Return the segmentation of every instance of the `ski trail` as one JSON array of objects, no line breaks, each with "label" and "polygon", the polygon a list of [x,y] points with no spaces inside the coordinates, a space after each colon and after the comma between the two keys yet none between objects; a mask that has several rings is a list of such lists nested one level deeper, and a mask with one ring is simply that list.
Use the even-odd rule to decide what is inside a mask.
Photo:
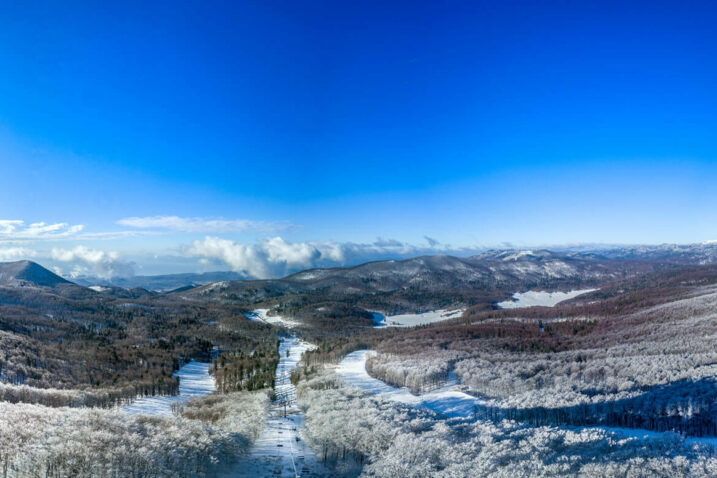
[{"label": "ski trail", "polygon": [[275,389],[276,399],[273,405],[263,431],[252,447],[248,455],[235,464],[225,476],[232,477],[324,477],[334,476],[323,464],[310,447],[299,438],[302,417],[296,403],[296,390],[290,380],[291,372],[296,368],[303,352],[314,347],[295,338],[283,338],[279,345],[280,361],[276,370]]}]

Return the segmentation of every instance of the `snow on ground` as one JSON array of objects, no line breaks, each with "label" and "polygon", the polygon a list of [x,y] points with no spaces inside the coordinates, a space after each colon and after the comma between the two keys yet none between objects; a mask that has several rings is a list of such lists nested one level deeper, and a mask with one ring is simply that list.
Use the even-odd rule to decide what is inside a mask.
[{"label": "snow on ground", "polygon": [[299,322],[284,318],[280,316],[267,316],[269,309],[256,309],[249,313],[245,313],[245,315],[249,320],[259,322],[263,322],[271,324],[283,326],[288,328],[292,328],[300,324]]},{"label": "snow on ground", "polygon": [[303,417],[298,413],[289,414],[285,417],[278,413],[274,413],[268,419],[261,434],[253,445],[249,455],[233,466],[227,477],[263,477],[332,476],[331,472],[325,468],[323,464],[310,447],[302,440],[296,441]]},{"label": "snow on ground", "polygon": [[[295,369],[303,353],[315,346],[294,338],[283,338],[279,345],[280,361],[276,370],[275,390],[277,397],[264,429],[246,457],[233,466],[227,477],[286,477],[309,476],[319,477],[332,476],[330,470],[326,469],[321,461],[314,453],[312,449],[299,438],[302,418],[295,401],[296,390],[290,381],[291,372]],[[286,405],[286,416],[284,416],[284,401]]]},{"label": "snow on ground", "polygon": [[[657,439],[664,438],[669,435],[674,435],[674,432],[660,432],[641,429],[618,427],[578,427],[578,429],[586,429],[597,428],[618,434],[626,438],[635,438],[643,440]],[[685,437],[685,443],[692,444],[701,444],[710,445],[715,448],[717,448],[717,437]]]},{"label": "snow on ground", "polygon": [[598,289],[586,289],[582,290],[575,290],[567,292],[556,292],[538,291],[518,292],[513,295],[514,300],[510,300],[497,303],[499,307],[504,309],[523,308],[537,306],[553,307],[560,302],[576,297],[583,294],[597,290]]},{"label": "snow on ground", "polygon": [[167,396],[144,397],[136,399],[130,404],[122,407],[122,411],[129,414],[162,415],[167,416],[172,415],[172,404],[185,402],[190,399],[207,395],[215,391],[216,385],[213,377],[209,373],[209,364],[193,361],[191,361],[179,369],[174,375],[179,377],[179,395]]},{"label": "snow on ground", "polygon": [[354,352],[348,355],[341,361],[336,369],[336,373],[341,377],[347,385],[359,388],[372,394],[379,395],[384,398],[416,407],[422,407],[448,417],[461,417],[468,418],[474,416],[476,406],[481,405],[483,401],[458,390],[458,384],[455,375],[451,373],[445,385],[435,390],[417,396],[412,394],[406,387],[398,388],[370,376],[365,369],[366,360],[371,351],[363,350]]},{"label": "snow on ground", "polygon": [[376,323],[376,328],[389,326],[398,327],[410,327],[432,323],[460,317],[463,313],[465,309],[448,310],[440,309],[442,310],[431,311],[418,314],[405,314],[390,316],[387,317],[379,313],[373,312],[373,318]]},{"label": "snow on ground", "polygon": [[[347,385],[359,388],[374,395],[379,395],[384,398],[416,407],[422,407],[433,411],[447,417],[473,418],[477,406],[481,406],[486,402],[457,390],[457,380],[454,374],[449,375],[449,379],[445,385],[439,389],[418,396],[411,394],[407,388],[399,388],[391,386],[380,380],[371,377],[366,371],[365,364],[368,356],[372,351],[363,350],[349,354],[340,363],[336,370]],[[640,429],[596,426],[586,426],[584,427],[564,427],[573,430],[581,430],[600,429],[617,434],[625,438],[635,438],[643,440],[665,438],[674,433],[670,432],[658,432]],[[686,437],[685,442],[691,444],[706,444],[717,448],[717,437]]]}]

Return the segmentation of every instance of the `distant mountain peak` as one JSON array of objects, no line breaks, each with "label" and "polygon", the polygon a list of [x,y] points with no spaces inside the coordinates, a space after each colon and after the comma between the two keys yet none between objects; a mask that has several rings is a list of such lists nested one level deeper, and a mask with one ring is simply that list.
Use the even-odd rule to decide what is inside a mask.
[{"label": "distant mountain peak", "polygon": [[15,262],[0,263],[0,284],[4,285],[17,286],[28,284],[43,287],[54,287],[59,284],[72,283],[33,261],[25,260]]}]

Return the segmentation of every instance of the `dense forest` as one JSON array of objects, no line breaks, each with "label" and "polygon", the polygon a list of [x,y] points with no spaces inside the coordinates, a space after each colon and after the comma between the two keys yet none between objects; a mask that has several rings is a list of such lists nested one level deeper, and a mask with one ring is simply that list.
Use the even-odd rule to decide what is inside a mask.
[{"label": "dense forest", "polygon": [[207,361],[218,353],[222,361],[231,356],[255,356],[241,365],[243,377],[257,377],[250,387],[222,387],[227,391],[271,387],[270,377],[275,359],[271,352],[277,342],[276,330],[270,326],[246,321],[239,308],[177,303],[160,296],[148,294],[138,299],[115,298],[85,291],[80,305],[54,289],[44,288],[32,295],[25,289],[16,294],[12,305],[3,304],[0,308],[0,392],[7,401],[21,401],[51,405],[75,405],[110,406],[144,395],[175,394],[179,383],[171,375],[184,363],[192,359]]}]

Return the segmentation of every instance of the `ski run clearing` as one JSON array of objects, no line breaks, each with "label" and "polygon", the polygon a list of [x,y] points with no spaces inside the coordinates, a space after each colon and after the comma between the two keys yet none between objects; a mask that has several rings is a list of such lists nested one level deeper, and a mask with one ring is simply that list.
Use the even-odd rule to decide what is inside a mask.
[{"label": "ski run clearing", "polygon": [[583,294],[595,291],[596,289],[584,289],[582,290],[575,290],[567,292],[557,292],[537,291],[517,292],[513,294],[513,300],[498,302],[497,306],[503,309],[524,308],[537,306],[552,307],[563,301],[571,299]]},{"label": "ski run clearing", "polygon": [[415,314],[404,314],[389,316],[374,312],[373,315],[376,324],[375,328],[384,327],[411,327],[433,323],[460,317],[463,313],[465,309],[457,309],[455,310],[438,310]]},{"label": "ski run clearing", "polygon": [[366,360],[371,351],[363,350],[350,353],[342,360],[337,368],[336,372],[348,386],[353,386],[375,395],[379,395],[390,400],[416,407],[422,407],[447,417],[454,417],[469,418],[474,416],[476,408],[483,402],[475,397],[458,390],[458,384],[454,374],[450,374],[448,381],[440,388],[417,396],[412,394],[407,388],[396,388],[370,376],[366,370]]},{"label": "ski run clearing", "polygon": [[323,466],[321,461],[304,441],[299,438],[302,417],[296,405],[296,390],[290,380],[291,373],[296,367],[303,353],[314,346],[295,338],[282,338],[279,347],[280,361],[277,367],[275,386],[276,399],[264,429],[247,456],[241,459],[226,476],[231,477],[286,477],[309,476],[315,477],[332,476],[331,472]]},{"label": "ski run clearing", "polygon": [[278,316],[268,316],[269,309],[256,309],[249,313],[245,313],[245,315],[250,321],[261,322],[267,323],[275,325],[283,326],[287,328],[292,328],[300,324],[295,321]]},{"label": "ski run clearing", "polygon": [[143,397],[135,400],[130,404],[122,407],[122,411],[129,414],[157,415],[172,416],[172,405],[186,402],[190,399],[205,396],[215,391],[216,387],[214,379],[209,373],[209,363],[204,363],[191,361],[179,369],[174,375],[179,378],[179,394],[172,396],[165,396]]}]

